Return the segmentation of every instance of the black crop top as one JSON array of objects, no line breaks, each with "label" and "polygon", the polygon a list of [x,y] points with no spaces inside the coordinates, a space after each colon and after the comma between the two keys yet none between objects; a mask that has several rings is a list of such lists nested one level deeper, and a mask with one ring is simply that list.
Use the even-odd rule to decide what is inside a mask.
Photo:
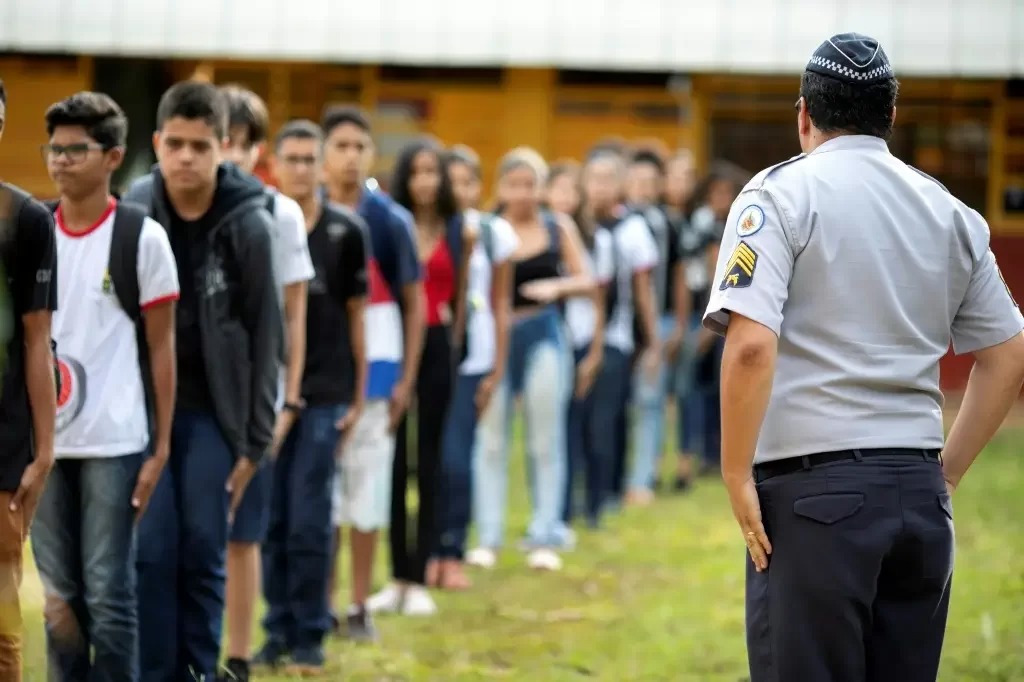
[{"label": "black crop top", "polygon": [[558,277],[562,275],[562,257],[560,245],[560,233],[558,224],[550,214],[542,214],[543,222],[549,233],[549,243],[548,248],[533,256],[514,263],[514,270],[513,309],[523,308],[538,305],[537,301],[523,296],[520,291],[520,287],[528,282]]}]

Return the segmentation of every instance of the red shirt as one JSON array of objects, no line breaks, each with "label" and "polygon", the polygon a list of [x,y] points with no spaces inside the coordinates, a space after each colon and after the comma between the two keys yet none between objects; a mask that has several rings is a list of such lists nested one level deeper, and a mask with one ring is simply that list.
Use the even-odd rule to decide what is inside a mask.
[{"label": "red shirt", "polygon": [[455,268],[446,239],[441,239],[425,263],[425,271],[424,284],[427,306],[427,326],[433,326],[452,323],[451,314],[450,305],[455,292]]}]

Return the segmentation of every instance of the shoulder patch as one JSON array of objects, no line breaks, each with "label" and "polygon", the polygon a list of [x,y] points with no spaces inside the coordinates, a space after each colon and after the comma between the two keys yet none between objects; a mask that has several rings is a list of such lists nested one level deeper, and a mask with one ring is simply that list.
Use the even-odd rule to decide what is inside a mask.
[{"label": "shoulder patch", "polygon": [[757,252],[744,241],[741,241],[732,252],[726,265],[724,276],[719,286],[719,290],[723,291],[729,288],[743,288],[751,285],[758,258]]},{"label": "shoulder patch", "polygon": [[741,239],[755,234],[765,225],[765,214],[762,208],[756,204],[751,204],[742,211],[737,221],[736,228],[737,234]]}]

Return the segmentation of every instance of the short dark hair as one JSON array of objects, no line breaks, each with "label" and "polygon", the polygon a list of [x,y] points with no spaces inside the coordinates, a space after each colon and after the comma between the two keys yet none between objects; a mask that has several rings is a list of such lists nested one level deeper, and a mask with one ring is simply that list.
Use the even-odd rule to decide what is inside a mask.
[{"label": "short dark hair", "polygon": [[557,161],[549,167],[547,182],[549,186],[557,179],[565,175],[569,175],[578,178],[581,170],[580,164],[574,160],[569,159]]},{"label": "short dark hair", "polygon": [[237,84],[228,84],[220,87],[227,103],[229,130],[240,126],[246,129],[246,143],[250,146],[266,141],[269,133],[269,115],[265,102],[252,91]]},{"label": "short dark hair", "polygon": [[419,154],[425,152],[433,154],[439,166],[440,183],[436,199],[436,211],[443,219],[448,220],[455,216],[458,210],[448,171],[448,156],[440,145],[433,138],[425,137],[409,143],[400,150],[393,173],[390,189],[392,198],[411,212],[413,208],[409,184],[412,174],[413,163]]},{"label": "short dark hair", "polygon": [[338,127],[345,124],[353,124],[367,134],[372,134],[370,122],[364,111],[358,107],[350,105],[335,105],[327,108],[324,112],[321,121],[321,127],[324,137],[328,136]]},{"label": "short dark hair", "polygon": [[6,106],[7,100],[7,92],[4,83],[2,79],[0,79],[0,104]]},{"label": "short dark hair", "polygon": [[821,131],[827,133],[840,132],[854,134],[870,135],[885,139],[890,138],[893,128],[893,116],[899,89],[899,82],[894,78],[867,85],[852,84],[814,72],[805,72],[802,77],[800,91],[812,123]]},{"label": "short dark hair", "polygon": [[654,167],[660,176],[665,174],[665,163],[661,156],[656,152],[650,149],[637,149],[631,156],[628,164],[632,166],[639,165],[650,165]]},{"label": "short dark hair", "polygon": [[480,158],[473,149],[466,145],[459,144],[452,147],[448,150],[448,164],[464,164],[478,180],[482,177]]},{"label": "short dark hair", "polygon": [[106,149],[125,146],[127,142],[128,120],[120,106],[111,97],[102,93],[85,91],[76,93],[50,106],[45,114],[47,134],[52,136],[56,128],[62,126],[81,126],[89,136]]},{"label": "short dark hair", "polygon": [[323,134],[320,128],[314,122],[307,119],[297,119],[288,122],[279,130],[274,140],[274,146],[275,150],[279,149],[281,145],[285,140],[292,139],[311,139],[321,143],[323,139]]},{"label": "short dark hair", "polygon": [[168,120],[175,118],[182,118],[188,120],[202,120],[210,126],[219,139],[226,137],[228,129],[228,107],[223,93],[213,84],[196,80],[189,80],[177,83],[167,90],[161,98],[157,110],[157,128],[161,130]]}]

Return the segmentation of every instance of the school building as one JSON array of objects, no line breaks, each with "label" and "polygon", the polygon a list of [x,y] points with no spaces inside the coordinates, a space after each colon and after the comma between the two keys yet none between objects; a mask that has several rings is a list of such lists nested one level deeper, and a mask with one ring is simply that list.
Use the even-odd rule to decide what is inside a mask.
[{"label": "school building", "polygon": [[[838,0],[631,0],[288,0],[250,0],[243,6],[223,0],[151,0],[141,4],[114,0],[14,3],[0,26],[0,73],[9,91],[7,128],[0,149],[0,176],[45,197],[51,190],[38,150],[45,137],[41,115],[52,101],[79,89],[102,89],[120,102],[132,121],[131,148],[125,176],[135,176],[152,162],[150,142],[157,100],[171,82],[190,77],[245,84],[267,100],[274,127],[296,116],[317,119],[326,105],[357,102],[373,116],[380,155],[377,171],[384,180],[396,151],[410,138],[428,132],[445,143],[467,143],[481,154],[488,183],[498,158],[512,146],[531,145],[548,158],[579,157],[596,141],[610,137],[693,151],[700,167],[722,158],[754,171],[798,153],[793,109],[804,63],[820,41],[835,32],[858,31],[881,40],[902,82],[892,152],[935,177],[990,220],[996,252],[1010,286],[1024,297],[1024,79],[1024,44],[1014,38],[1024,32],[1024,10],[1011,0],[919,0],[842,2]],[[944,366],[944,386],[961,388],[970,362],[952,358]]]}]

